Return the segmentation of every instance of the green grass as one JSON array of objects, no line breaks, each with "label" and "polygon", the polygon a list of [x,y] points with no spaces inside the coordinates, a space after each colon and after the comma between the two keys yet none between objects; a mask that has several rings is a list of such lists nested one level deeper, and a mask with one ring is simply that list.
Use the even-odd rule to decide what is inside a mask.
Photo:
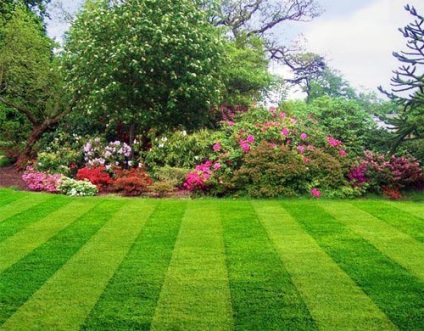
[{"label": "green grass", "polygon": [[374,199],[347,201],[315,200],[177,200],[127,199],[115,197],[95,198],[73,198],[0,189],[0,330],[324,330],[424,330],[424,202],[394,202]]}]

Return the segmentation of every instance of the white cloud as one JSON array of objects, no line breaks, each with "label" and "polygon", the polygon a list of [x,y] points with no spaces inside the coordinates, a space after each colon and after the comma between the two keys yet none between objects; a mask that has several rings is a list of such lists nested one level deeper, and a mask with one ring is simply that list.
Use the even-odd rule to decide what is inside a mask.
[{"label": "white cloud", "polygon": [[[333,18],[329,20],[324,16],[311,23],[304,34],[308,41],[308,49],[323,55],[330,61],[330,66],[341,71],[344,76],[353,86],[358,87],[362,86],[369,89],[375,90],[378,85],[382,85],[388,87],[393,70],[397,68],[399,64],[393,56],[391,52],[405,49],[405,39],[397,29],[404,26],[412,21],[412,16],[403,9],[406,2],[397,0],[375,0],[362,9],[342,18]],[[415,6],[420,13],[424,13],[424,3],[420,0],[414,0],[407,3]]]}]

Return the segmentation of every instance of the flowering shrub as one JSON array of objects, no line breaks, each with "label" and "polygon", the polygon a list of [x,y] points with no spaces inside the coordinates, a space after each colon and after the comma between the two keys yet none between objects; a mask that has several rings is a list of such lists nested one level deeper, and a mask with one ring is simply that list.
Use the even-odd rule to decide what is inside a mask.
[{"label": "flowering shrub", "polygon": [[187,174],[186,179],[183,186],[188,190],[193,192],[198,191],[205,191],[208,185],[206,183],[211,177],[215,169],[219,167],[218,163],[214,165],[210,160],[209,160],[204,163],[196,166],[194,171]]},{"label": "flowering shrub", "polygon": [[148,188],[153,182],[149,175],[142,169],[138,168],[132,168],[128,170],[115,169],[115,177],[113,181],[113,187],[116,191],[121,193],[126,196],[138,196],[145,192]]},{"label": "flowering shrub", "polygon": [[98,193],[98,189],[96,185],[92,184],[90,181],[86,180],[81,181],[77,180],[67,177],[62,177],[58,188],[61,193],[70,196],[94,196]]},{"label": "flowering shrub", "polygon": [[83,180],[87,179],[93,184],[97,186],[99,192],[105,192],[108,190],[108,186],[112,184],[112,179],[108,172],[106,171],[105,166],[96,166],[92,168],[86,167],[79,169],[76,175],[76,180]]},{"label": "flowering shrub", "polygon": [[34,191],[44,191],[54,193],[58,192],[58,188],[61,177],[61,174],[49,174],[42,172],[37,172],[31,167],[27,167],[25,174],[22,175],[22,178],[26,184],[29,190]]},{"label": "flowering shrub", "polygon": [[144,161],[147,167],[156,171],[156,169],[165,166],[190,169],[194,168],[198,164],[204,162],[209,159],[213,152],[214,147],[218,151],[221,147],[219,140],[224,136],[222,132],[207,130],[201,130],[192,134],[188,134],[184,131],[177,131],[173,133],[165,134],[159,137],[152,137],[152,147],[144,156]]},{"label": "flowering shrub", "polygon": [[59,173],[68,176],[75,175],[76,169],[82,164],[83,158],[82,145],[83,147],[83,138],[75,134],[69,134],[64,132],[60,132],[52,137],[48,135],[40,141],[41,148],[37,155],[37,162],[33,165],[37,171],[51,173]]},{"label": "flowering shrub", "polygon": [[352,168],[349,174],[349,178],[356,186],[366,185],[371,191],[378,192],[391,192],[388,196],[396,196],[394,192],[404,188],[412,188],[420,186],[424,181],[424,172],[417,160],[413,158],[401,157],[393,155],[389,157],[381,154],[376,154],[366,150],[363,157],[359,159],[358,164]]},{"label": "flowering shrub", "polygon": [[131,147],[124,142],[117,141],[106,143],[99,138],[95,138],[89,140],[84,146],[84,160],[87,166],[93,167],[98,166],[105,166],[107,170],[114,166],[117,166],[125,168],[133,165],[129,158],[132,151]]}]

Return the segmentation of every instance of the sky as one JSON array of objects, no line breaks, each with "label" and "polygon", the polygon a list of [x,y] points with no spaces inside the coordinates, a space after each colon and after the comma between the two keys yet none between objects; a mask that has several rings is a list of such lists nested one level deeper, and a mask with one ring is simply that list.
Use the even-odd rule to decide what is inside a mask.
[{"label": "sky", "polygon": [[[297,38],[301,39],[307,50],[324,56],[330,67],[339,71],[352,86],[361,90],[376,91],[379,85],[389,89],[393,70],[398,69],[399,63],[393,56],[391,52],[405,50],[406,40],[397,29],[412,22],[412,16],[402,8],[407,4],[413,5],[421,15],[424,15],[424,0],[317,0],[323,11],[321,15],[310,22],[287,24],[281,28],[281,38],[293,40]],[[48,31],[51,36],[60,39],[67,27],[60,22],[55,21],[48,23]],[[79,6],[83,0],[62,1],[67,9],[71,10]],[[273,68],[278,72],[285,72],[280,68]]]}]

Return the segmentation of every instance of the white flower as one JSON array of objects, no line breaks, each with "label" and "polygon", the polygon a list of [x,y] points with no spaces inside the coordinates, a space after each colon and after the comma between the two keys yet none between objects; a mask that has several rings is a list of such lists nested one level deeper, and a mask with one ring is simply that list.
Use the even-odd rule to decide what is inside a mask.
[{"label": "white flower", "polygon": [[194,156],[194,159],[197,160],[199,159],[199,156]]},{"label": "white flower", "polygon": [[162,143],[158,145],[159,148],[163,148],[164,146],[164,144]]},{"label": "white flower", "polygon": [[164,142],[166,142],[168,139],[165,137],[164,136],[161,140]]},{"label": "white flower", "polygon": [[187,134],[186,130],[183,130],[182,132],[182,136],[186,136]]}]

